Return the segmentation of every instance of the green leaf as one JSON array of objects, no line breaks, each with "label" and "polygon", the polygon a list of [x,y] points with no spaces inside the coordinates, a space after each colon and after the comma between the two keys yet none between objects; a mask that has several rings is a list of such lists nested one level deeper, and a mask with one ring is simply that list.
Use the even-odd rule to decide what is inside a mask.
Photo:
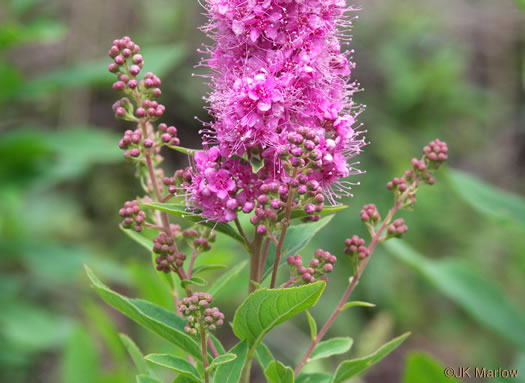
[{"label": "green leaf", "polygon": [[140,374],[149,376],[154,378],[154,374],[149,367],[145,361],[143,355],[138,347],[131,338],[129,338],[126,334],[120,333],[119,335],[122,342],[126,348]]},{"label": "green leaf", "polygon": [[330,374],[322,373],[300,373],[297,377],[295,383],[329,383],[332,377]]},{"label": "green leaf", "polygon": [[315,339],[317,335],[317,325],[315,320],[308,310],[306,310],[305,313],[307,317],[309,325],[312,342]]},{"label": "green leaf", "polygon": [[322,294],[325,286],[325,282],[318,282],[304,286],[282,289],[260,289],[252,293],[241,305],[237,310],[234,317],[233,325],[233,329],[238,338],[242,340],[246,339],[251,346],[259,344],[266,334],[275,327],[289,319],[300,312],[314,305]]},{"label": "green leaf", "polygon": [[332,379],[331,383],[342,383],[358,374],[359,374],[380,361],[399,346],[410,334],[409,332],[396,338],[380,347],[376,352],[365,357],[361,358],[344,361],[338,367]]},{"label": "green leaf", "polygon": [[291,367],[286,366],[280,362],[273,360],[268,366],[264,372],[268,383],[294,383],[294,373]]},{"label": "green leaf", "polygon": [[[304,218],[317,215],[326,215],[335,213],[344,210],[350,207],[346,205],[336,205],[334,206],[325,206],[321,212],[317,212],[314,214],[309,214],[304,211],[304,209],[300,209],[292,211],[290,218],[292,220],[297,219]],[[278,221],[282,220],[285,216],[284,211],[278,215]]]},{"label": "green leaf", "polygon": [[241,377],[242,371],[247,358],[248,352],[248,343],[245,341],[241,341],[228,352],[237,356],[237,358],[231,362],[226,364],[219,365],[216,370],[214,378],[214,382],[221,383],[238,383]]},{"label": "green leaf", "polygon": [[525,199],[519,196],[497,188],[480,180],[465,172],[450,169],[449,174],[450,183],[463,200],[479,212],[490,217],[500,219],[509,219],[519,224],[525,229]]},{"label": "green leaf", "polygon": [[139,244],[151,253],[153,246],[153,238],[158,235],[158,231],[151,228],[144,227],[141,232],[137,232],[131,229],[126,229],[119,225],[120,228],[126,235]]},{"label": "green leaf", "polygon": [[192,222],[206,226],[231,237],[245,246],[245,241],[232,226],[227,223],[214,221],[202,216],[198,213],[188,211],[186,205],[176,204],[166,204],[154,202],[155,203],[146,203],[143,205],[154,209],[172,214]]},{"label": "green leaf", "polygon": [[419,352],[410,352],[406,360],[405,370],[402,382],[405,383],[419,383],[423,382],[442,383],[459,383],[459,380],[453,377],[447,377],[444,373],[444,367],[441,363],[425,353]]},{"label": "green leaf", "polygon": [[263,371],[267,368],[270,362],[274,360],[274,358],[270,350],[265,344],[261,342],[257,347],[256,350],[255,356],[257,360]]},{"label": "green leaf", "polygon": [[[133,240],[139,244],[146,249],[151,254],[152,264],[154,268],[157,266],[155,259],[158,255],[152,252],[153,244],[153,238],[158,235],[158,231],[151,228],[146,227],[145,226],[141,232],[137,232],[131,229],[126,229],[121,226],[119,226],[121,230]],[[157,274],[161,280],[166,283],[166,284],[172,292],[175,287],[175,283],[173,279],[173,275],[170,273],[166,273],[159,271],[155,270]]]},{"label": "green leaf", "polygon": [[194,276],[187,280],[182,280],[181,283],[182,288],[185,288],[190,285],[201,286],[205,286],[207,283],[207,281],[202,278]]},{"label": "green leaf", "polygon": [[212,371],[212,370],[220,365],[225,364],[231,362],[237,358],[237,355],[236,355],[232,353],[226,353],[215,358],[210,364],[207,369],[208,371]]},{"label": "green leaf", "polygon": [[376,307],[376,305],[372,303],[361,301],[350,301],[352,302],[347,302],[340,310],[341,313],[349,308],[357,306],[366,307]]},{"label": "green leaf", "polygon": [[205,264],[195,267],[192,271],[192,275],[195,275],[199,273],[203,273],[209,271],[224,269],[228,268],[228,265],[220,264]]},{"label": "green leaf", "polygon": [[218,296],[227,285],[236,277],[237,277],[244,268],[247,265],[248,261],[244,261],[234,266],[215,281],[213,285],[208,289],[208,293],[214,297]]},{"label": "green leaf", "polygon": [[517,308],[499,288],[491,282],[491,278],[484,276],[477,272],[475,267],[463,261],[450,258],[435,260],[428,259],[419,254],[413,249],[401,241],[391,240],[384,244],[390,252],[418,272],[445,295],[454,301],[470,314],[474,319],[488,328],[493,330],[511,342],[525,349],[525,313]]},{"label": "green leaf", "polygon": [[191,363],[184,359],[173,355],[167,354],[149,354],[144,359],[153,363],[175,371],[182,375],[193,379],[198,382],[201,382],[201,378],[198,371]]},{"label": "green leaf", "polygon": [[329,357],[333,355],[337,355],[345,353],[351,349],[353,343],[353,339],[349,337],[337,337],[324,341],[320,342],[314,349],[308,361],[312,361]]},{"label": "green leaf", "polygon": [[136,299],[131,299],[121,295],[111,290],[101,282],[97,278],[89,267],[85,266],[86,272],[93,286],[102,299],[115,308],[144,327],[157,334],[193,356],[200,358],[201,354],[200,347],[194,338],[184,332],[184,328],[186,321],[172,312],[165,309],[152,303]]},{"label": "green leaf", "polygon": [[[293,225],[288,228],[284,242],[283,247],[282,257],[280,261],[280,265],[286,263],[287,255],[294,255],[308,244],[313,237],[325,226],[331,221],[334,215],[331,215],[323,218],[316,222]],[[261,281],[263,281],[271,274],[273,267],[276,254],[276,250],[275,245],[271,242],[267,258],[264,267],[264,269]]]},{"label": "green leaf", "polygon": [[168,145],[168,147],[174,150],[190,156],[194,156],[196,152],[201,152],[202,150],[186,148],[185,147]]},{"label": "green leaf", "polygon": [[137,375],[136,378],[136,382],[139,383],[162,383],[159,380],[150,376],[144,375]]},{"label": "green leaf", "polygon": [[89,383],[96,383],[99,369],[99,362],[96,347],[91,336],[81,327],[77,327],[73,333],[65,347],[61,368],[61,381],[64,383],[76,382]]},{"label": "green leaf", "polygon": [[216,350],[219,355],[222,355],[226,353],[222,344],[211,332],[209,335],[210,339],[211,338],[213,345],[214,345]]}]

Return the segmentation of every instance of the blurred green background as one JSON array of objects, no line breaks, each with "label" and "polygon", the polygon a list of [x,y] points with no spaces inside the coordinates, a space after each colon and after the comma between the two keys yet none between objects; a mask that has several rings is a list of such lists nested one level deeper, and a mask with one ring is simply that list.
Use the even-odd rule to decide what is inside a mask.
[{"label": "blurred green background", "polygon": [[[359,177],[354,198],[344,202],[352,207],[338,215],[302,253],[307,257],[318,246],[341,256],[323,299],[313,311],[322,324],[346,287],[349,264],[342,255],[344,237],[365,232],[358,218],[361,205],[375,201],[384,216],[393,200],[384,183],[394,176],[400,176],[425,143],[438,136],[449,143],[450,165],[438,173],[436,186],[421,188],[415,212],[402,212],[410,228],[404,242],[379,247],[353,298],[377,303],[376,309],[352,309],[339,316],[329,335],[351,335],[356,342],[350,356],[364,356],[395,335],[410,330],[414,335],[399,349],[362,379],[368,383],[421,383],[442,381],[441,367],[475,366],[491,368],[521,366],[519,381],[525,381],[525,202],[521,196],[525,191],[525,2],[518,0],[366,0],[354,24],[355,76],[365,90],[354,97],[368,108],[362,116],[370,143],[359,159],[367,173]],[[81,265],[85,262],[118,291],[172,308],[172,297],[152,271],[149,254],[118,230],[120,204],[141,194],[131,168],[116,145],[126,125],[114,121],[111,106],[117,97],[112,90],[106,53],[114,39],[128,34],[142,46],[147,69],[163,78],[161,102],[168,107],[163,120],[176,125],[183,146],[199,148],[198,125],[193,116],[208,120],[202,105],[207,86],[191,74],[199,56],[196,50],[206,39],[196,28],[205,22],[198,1],[60,0],[1,0],[0,15],[0,381],[12,383],[65,383],[134,382],[135,371],[117,335],[120,331],[132,336],[146,353],[174,350],[102,303],[91,291]],[[301,316],[275,330],[266,340],[277,358],[294,365],[309,342],[306,316]],[[247,274],[241,275],[216,301],[231,320],[235,307],[245,296]],[[201,262],[235,264],[244,256],[241,249],[230,241],[220,240],[211,254],[201,257]],[[168,155],[166,167],[172,170],[184,164],[184,155]],[[337,362],[323,360],[309,367],[332,372]],[[220,333],[228,347],[235,342],[227,325]],[[440,361],[441,368],[430,369],[428,357]],[[254,381],[263,382],[255,370]]]}]

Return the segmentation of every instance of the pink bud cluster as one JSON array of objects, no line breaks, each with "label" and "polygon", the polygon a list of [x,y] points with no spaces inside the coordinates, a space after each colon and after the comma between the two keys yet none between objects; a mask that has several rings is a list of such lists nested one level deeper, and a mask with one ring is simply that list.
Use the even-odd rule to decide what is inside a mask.
[{"label": "pink bud cluster", "polygon": [[336,257],[327,251],[323,251],[322,249],[317,249],[314,253],[314,257],[307,267],[303,266],[301,255],[291,256],[287,258],[287,262],[290,268],[291,278],[295,278],[296,284],[305,284],[312,283],[318,280],[322,280],[327,281],[327,275],[325,274],[332,272],[337,259]]},{"label": "pink bud cluster", "polygon": [[375,225],[379,222],[380,218],[380,216],[379,212],[376,207],[375,204],[366,204],[362,209],[360,213],[361,220],[365,223],[369,223],[373,225]]},{"label": "pink bud cluster", "polygon": [[[126,130],[123,137],[119,142],[119,148],[125,151],[124,155],[128,158],[136,158],[140,157],[141,153],[142,153],[140,145],[142,142],[142,132],[139,128],[134,130]],[[144,146],[146,146],[146,142],[143,142]],[[149,142],[152,140],[148,140],[148,144]]]},{"label": "pink bud cluster", "polygon": [[158,271],[162,271],[166,273],[173,271],[175,272],[184,265],[184,262],[186,258],[185,254],[176,252],[174,237],[166,235],[167,234],[163,232],[153,239],[153,252],[158,255],[155,259],[156,267]]},{"label": "pink bud cluster", "polygon": [[182,232],[183,236],[194,249],[199,252],[203,252],[207,251],[211,249],[211,243],[215,242],[216,234],[210,230],[206,228],[201,234],[197,229],[193,228],[191,229],[187,229]]},{"label": "pink bud cluster", "polygon": [[[242,0],[206,0],[210,21],[203,29],[214,41],[214,45],[206,48],[207,58],[201,63],[212,70],[210,85],[209,110],[214,120],[204,132],[205,147],[208,152],[196,157],[193,184],[189,191],[191,201],[207,217],[221,221],[230,221],[236,218],[238,212],[252,211],[256,206],[267,211],[267,204],[274,212],[283,207],[282,195],[272,195],[268,202],[260,202],[258,196],[267,194],[261,190],[261,185],[274,182],[281,188],[292,187],[292,182],[300,175],[319,184],[315,194],[294,202],[296,208],[302,208],[310,214],[320,211],[324,202],[321,197],[326,194],[332,204],[341,194],[348,195],[349,184],[339,179],[359,172],[346,161],[360,153],[364,142],[354,127],[356,118],[363,108],[352,102],[352,95],[358,88],[357,83],[347,83],[354,63],[349,61],[351,52],[342,53],[339,38],[349,30],[351,23],[342,17],[350,10],[343,0],[312,0],[308,2],[283,0],[248,1]],[[262,224],[260,213],[257,219],[258,231],[264,231],[272,214]],[[259,166],[244,168],[245,162],[261,164]],[[221,175],[221,170],[228,170],[228,182]]]},{"label": "pink bud cluster", "polygon": [[223,325],[224,320],[224,316],[217,307],[208,307],[212,302],[212,298],[210,294],[198,292],[191,295],[193,296],[183,298],[179,308],[180,312],[187,317],[188,321],[184,329],[187,334],[196,335],[203,330],[214,330]]},{"label": "pink bud cluster", "polygon": [[408,231],[408,227],[407,226],[402,218],[399,218],[395,220],[394,219],[393,223],[388,226],[387,231],[388,237],[394,237],[401,238],[403,234],[407,232]]},{"label": "pink bud cluster", "polygon": [[141,210],[138,201],[134,200],[125,202],[123,208],[120,209],[119,215],[124,218],[121,224],[124,228],[128,229],[132,229],[138,232],[142,231],[146,216],[145,212]]},{"label": "pink bud cluster", "polygon": [[[122,91],[129,95],[136,96],[136,92],[141,93],[140,101],[140,105],[136,105],[135,118],[142,118],[146,117],[151,120],[155,120],[163,115],[165,107],[152,99],[160,97],[161,93],[160,87],[161,83],[160,79],[151,72],[146,73],[143,80],[138,80],[138,76],[144,64],[143,57],[139,53],[141,48],[126,36],[113,42],[109,55],[113,59],[113,63],[109,64],[108,70],[117,75],[117,80],[113,84],[113,90]],[[114,104],[114,110],[117,117],[130,120],[133,117],[128,115],[131,111],[121,104]]]},{"label": "pink bud cluster", "polygon": [[415,197],[418,185],[423,182],[429,185],[433,185],[435,180],[431,173],[439,168],[448,158],[448,148],[445,142],[435,139],[423,148],[423,156],[421,159],[413,158],[411,162],[412,168],[405,171],[402,178],[395,177],[387,183],[387,188],[393,192],[397,200],[403,193],[407,192],[408,194],[404,207],[414,205],[416,201]]},{"label": "pink bud cluster", "polygon": [[178,169],[175,173],[173,177],[163,177],[163,184],[168,187],[168,192],[172,194],[177,194],[179,190],[184,190],[188,189],[191,185],[192,179],[192,174],[190,168],[184,169]]},{"label": "pink bud cluster", "polygon": [[369,255],[369,251],[365,244],[365,240],[354,234],[352,237],[345,240],[345,246],[344,253],[352,257],[357,257],[357,261],[365,258]]}]

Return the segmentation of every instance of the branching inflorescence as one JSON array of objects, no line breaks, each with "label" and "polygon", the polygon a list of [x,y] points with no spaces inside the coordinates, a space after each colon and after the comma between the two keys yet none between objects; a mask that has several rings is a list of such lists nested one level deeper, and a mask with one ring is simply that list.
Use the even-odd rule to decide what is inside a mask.
[{"label": "branching inflorescence", "polygon": [[[208,346],[214,357],[219,356],[207,333],[223,324],[224,316],[216,307],[210,309],[211,295],[192,290],[203,281],[193,275],[196,258],[213,247],[217,224],[236,234],[250,255],[250,293],[261,286],[268,259],[272,259],[270,289],[277,285],[277,272],[287,249],[285,241],[288,229],[294,226],[293,220],[313,225],[328,210],[325,204],[336,205],[339,198],[350,195],[351,182],[343,179],[361,173],[350,160],[360,153],[365,142],[356,120],[364,107],[353,102],[352,97],[360,86],[349,80],[354,65],[351,61],[352,51],[343,51],[340,44],[349,43],[351,22],[346,16],[355,11],[340,0],[207,0],[205,5],[210,22],[202,28],[214,42],[201,51],[206,55],[199,65],[209,69],[208,78],[211,91],[207,98],[212,121],[203,125],[203,150],[181,148],[176,127],[156,122],[164,115],[165,107],[159,103],[161,80],[150,72],[139,78],[144,62],[139,46],[128,37],[114,41],[109,53],[113,60],[108,69],[117,76],[112,88],[125,94],[112,106],[116,117],[136,124],[135,130],[126,130],[119,144],[126,158],[137,166],[137,174],[146,195],[136,200],[126,202],[120,210],[123,228],[140,234],[146,228],[156,233],[150,244],[158,272],[176,274],[186,294],[181,304],[175,287],[176,312],[188,319],[184,330],[191,336],[200,337],[205,382],[209,381]],[[402,218],[395,218],[396,212],[415,205],[418,188],[421,184],[435,184],[432,174],[447,158],[447,145],[436,139],[424,148],[422,159],[412,159],[412,167],[400,177],[388,182],[387,187],[394,195],[394,205],[383,220],[374,204],[365,205],[359,214],[370,234],[370,242],[355,235],[347,239],[341,252],[351,259],[350,282],[339,304],[312,343],[295,371],[297,375],[346,303],[378,243],[394,237],[402,237],[408,229]],[[307,265],[300,254],[286,254],[290,277],[281,287],[289,290],[327,280],[337,261],[337,256],[318,248]],[[188,153],[191,165],[168,176],[160,166],[164,147]],[[167,210],[191,217],[194,226],[185,229],[171,223]],[[257,345],[251,345],[244,367],[244,382],[249,382],[251,361]],[[249,215],[250,225],[245,228],[238,217],[243,214]],[[174,201],[170,210],[163,204]]]}]

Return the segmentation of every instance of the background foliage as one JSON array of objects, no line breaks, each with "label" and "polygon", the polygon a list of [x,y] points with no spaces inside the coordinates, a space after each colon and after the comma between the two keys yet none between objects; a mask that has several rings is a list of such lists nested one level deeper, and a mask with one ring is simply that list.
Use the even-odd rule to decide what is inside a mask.
[{"label": "background foliage", "polygon": [[[376,303],[378,307],[347,310],[333,325],[330,333],[354,337],[353,357],[369,354],[395,335],[411,329],[413,336],[365,377],[365,382],[441,382],[443,366],[519,367],[525,376],[525,320],[523,300],[525,277],[525,212],[523,171],[525,164],[525,22],[522,1],[458,0],[367,0],[354,28],[355,74],[365,90],[356,98],[368,106],[362,117],[371,143],[359,160],[368,174],[361,176],[353,199],[345,201],[352,209],[339,213],[308,247],[309,251],[321,246],[335,254],[342,254],[344,238],[355,233],[364,235],[358,212],[363,203],[375,202],[384,212],[392,202],[383,184],[394,175],[400,175],[420,146],[437,136],[449,143],[450,163],[447,175],[439,174],[437,185],[421,190],[415,214],[404,214],[409,228],[406,242],[379,248],[353,298]],[[135,372],[118,332],[133,337],[145,354],[175,351],[102,303],[90,289],[81,264],[88,263],[102,279],[127,296],[145,298],[171,310],[172,298],[152,269],[148,253],[118,231],[118,206],[141,192],[117,145],[122,129],[113,122],[111,76],[106,70],[106,52],[114,38],[129,34],[142,46],[148,67],[163,79],[165,120],[176,124],[184,147],[199,147],[198,124],[193,117],[208,118],[202,107],[206,87],[191,74],[198,57],[196,49],[205,37],[195,28],[204,22],[197,2],[153,0],[147,2],[125,1],[6,0],[0,3],[0,302],[0,382],[120,383],[134,381]],[[275,357],[294,365],[292,357],[309,344],[307,316],[301,316],[293,325],[285,324],[265,340],[278,351]],[[315,312],[320,317],[331,311],[346,283],[345,261],[342,256]],[[227,284],[216,301],[229,319],[246,292],[246,270]],[[201,262],[237,264],[241,247],[232,240],[222,239]],[[228,347],[233,343],[232,331],[227,325],[220,333]],[[186,156],[177,154],[167,160],[173,170]],[[311,367],[333,369],[327,359],[319,359]]]}]

